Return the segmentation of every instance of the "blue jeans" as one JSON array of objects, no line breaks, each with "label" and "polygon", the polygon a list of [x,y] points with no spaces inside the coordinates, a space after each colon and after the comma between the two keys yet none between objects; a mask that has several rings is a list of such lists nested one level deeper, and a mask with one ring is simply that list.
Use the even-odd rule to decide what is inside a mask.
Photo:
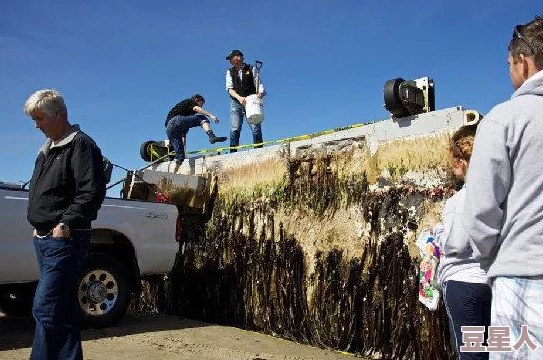
[{"label": "blue jeans", "polygon": [[200,126],[209,121],[203,114],[195,114],[194,115],[186,116],[179,115],[172,118],[169,121],[166,128],[166,133],[175,153],[174,160],[179,163],[183,162],[185,158],[185,145],[183,144],[182,137],[186,135],[190,128]]},{"label": "blue jeans", "polygon": [[58,238],[48,236],[44,238],[34,237],[34,244],[38,262],[39,274],[39,280],[34,299],[32,312],[36,323],[35,333],[30,360],[45,359],[49,360],[58,359],[83,359],[81,342],[80,323],[77,300],[75,293],[77,276],[88,252],[90,240],[90,232],[73,230],[70,239]]},{"label": "blue jeans", "polygon": [[[230,107],[230,145],[231,147],[239,145],[240,132],[242,127],[243,119],[246,115],[244,106],[243,106],[235,100],[231,98]],[[263,141],[262,133],[261,128],[261,124],[249,124],[252,132],[253,138],[253,143],[262,143]],[[235,152],[238,151],[234,149],[229,152]]]},{"label": "blue jeans", "polygon": [[[460,352],[460,348],[463,344],[461,326],[485,326],[486,330],[490,325],[491,303],[491,289],[487,284],[466,282],[450,280],[443,283],[444,302],[448,316],[453,328],[456,342],[456,350],[460,360],[473,359],[489,359],[489,352]],[[487,334],[485,330],[485,343]]]}]

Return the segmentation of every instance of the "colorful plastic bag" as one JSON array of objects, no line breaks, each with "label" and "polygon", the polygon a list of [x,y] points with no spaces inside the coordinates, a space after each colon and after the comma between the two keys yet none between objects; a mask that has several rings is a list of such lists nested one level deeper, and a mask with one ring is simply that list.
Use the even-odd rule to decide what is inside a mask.
[{"label": "colorful plastic bag", "polygon": [[423,303],[427,308],[433,311],[438,308],[440,297],[440,288],[437,282],[437,270],[439,265],[440,251],[439,247],[435,242],[433,236],[429,229],[424,229],[419,236],[417,240],[417,245],[420,251],[421,257],[422,259],[419,265],[419,301]]}]

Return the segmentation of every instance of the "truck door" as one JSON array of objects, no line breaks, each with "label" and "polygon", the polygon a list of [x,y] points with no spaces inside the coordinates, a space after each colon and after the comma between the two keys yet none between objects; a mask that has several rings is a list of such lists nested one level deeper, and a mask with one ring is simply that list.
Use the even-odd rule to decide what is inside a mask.
[{"label": "truck door", "polygon": [[26,218],[28,199],[28,192],[21,190],[0,189],[0,257],[0,284],[5,283],[36,281],[38,277],[37,261],[36,259],[32,236],[32,228]]}]

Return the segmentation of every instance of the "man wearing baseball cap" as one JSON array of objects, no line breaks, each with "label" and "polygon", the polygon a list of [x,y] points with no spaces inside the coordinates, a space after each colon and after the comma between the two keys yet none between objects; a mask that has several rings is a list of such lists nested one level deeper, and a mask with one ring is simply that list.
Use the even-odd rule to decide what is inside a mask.
[{"label": "man wearing baseball cap", "polygon": [[[260,80],[258,84],[258,90],[255,81],[257,74],[257,70],[252,66],[243,62],[244,56],[240,50],[234,48],[226,58],[232,66],[226,73],[226,90],[231,98],[230,105],[230,146],[234,147],[239,145],[240,132],[242,127],[243,119],[246,116],[245,111],[246,97],[255,94],[261,99],[265,94],[265,88]],[[253,143],[258,144],[263,142],[261,124],[249,124],[253,137]],[[231,149],[230,152],[236,152],[236,149]]]}]

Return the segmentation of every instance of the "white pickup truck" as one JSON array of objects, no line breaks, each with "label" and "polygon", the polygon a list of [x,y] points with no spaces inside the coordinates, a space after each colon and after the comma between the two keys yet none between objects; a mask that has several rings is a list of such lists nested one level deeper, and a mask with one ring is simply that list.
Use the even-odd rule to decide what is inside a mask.
[{"label": "white pickup truck", "polygon": [[[83,270],[78,278],[76,292],[81,313],[86,324],[93,327],[106,327],[114,324],[125,314],[131,294],[140,290],[140,276],[154,274],[166,274],[172,269],[179,246],[181,226],[177,207],[173,204],[106,198],[92,226],[91,245],[90,253]],[[29,308],[38,278],[38,271],[32,237],[32,229],[26,219],[28,192],[19,185],[0,183],[0,228],[3,232],[0,236],[0,309],[5,313],[16,312]]]}]

